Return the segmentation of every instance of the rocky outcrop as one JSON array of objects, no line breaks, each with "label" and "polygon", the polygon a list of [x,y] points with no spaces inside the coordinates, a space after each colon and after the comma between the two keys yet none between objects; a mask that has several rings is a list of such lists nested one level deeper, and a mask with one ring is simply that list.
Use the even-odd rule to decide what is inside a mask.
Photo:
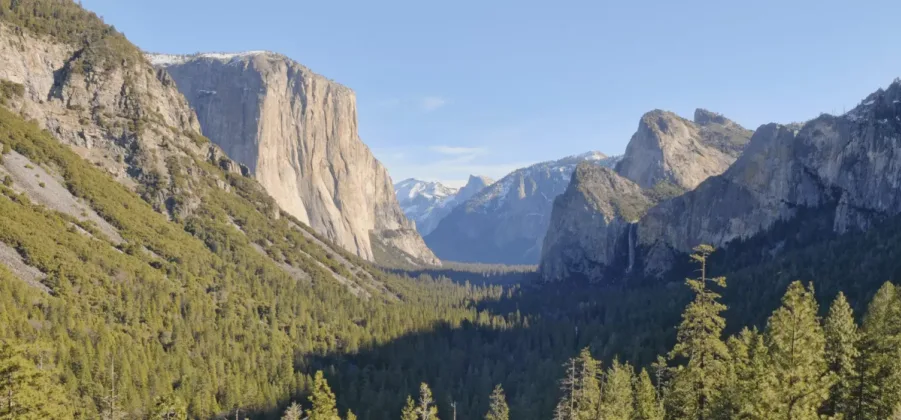
[{"label": "rocky outcrop", "polygon": [[138,49],[114,32],[105,40],[83,47],[57,42],[46,36],[38,36],[0,22],[0,80],[24,86],[23,95],[6,105],[49,130],[60,141],[71,146],[77,153],[97,166],[105,169],[119,181],[135,189],[160,211],[175,217],[184,217],[196,207],[197,201],[186,198],[196,186],[197,177],[182,175],[177,183],[173,168],[191,156],[222,156],[215,162],[240,173],[240,168],[200,135],[200,127],[193,111],[165,72],[155,70],[144,58]]},{"label": "rocky outcrop", "polygon": [[695,113],[695,122],[686,120],[671,112],[656,110],[647,113],[641,118],[638,129],[631,139],[622,160],[617,166],[617,173],[632,180],[644,188],[651,188],[661,181],[666,181],[686,190],[693,189],[701,182],[711,176],[721,174],[737,158],[752,133],[722,116],[699,108]]},{"label": "rocky outcrop", "polygon": [[399,203],[406,216],[416,224],[416,229],[423,235],[427,235],[433,231],[441,220],[445,217],[457,206],[463,203],[493,182],[490,178],[470,175],[468,182],[460,189],[448,187],[436,181],[431,182],[418,180],[410,178],[395,184],[395,193]]},{"label": "rocky outcrop", "polygon": [[440,222],[437,228],[426,237],[426,242],[440,258],[453,261],[512,264],[537,264],[540,258],[543,239],[550,220],[554,199],[565,191],[575,168],[581,162],[589,162],[597,166],[613,166],[619,158],[611,158],[599,152],[592,152],[581,155],[568,157],[557,161],[540,163],[529,167],[517,170],[486,188],[463,204],[458,206]]},{"label": "rocky outcrop", "polygon": [[[551,281],[585,266],[591,266],[591,273],[626,271],[642,276],[661,277],[694,247],[703,243],[725,248],[735,241],[766,234],[770,242],[778,244],[790,239],[791,232],[773,231],[778,226],[788,226],[805,231],[820,229],[815,237],[865,230],[888,217],[901,214],[901,80],[896,80],[893,84],[870,95],[855,109],[841,116],[824,115],[803,124],[766,124],[757,129],[741,156],[722,174],[709,177],[692,190],[654,205],[628,230],[618,226],[591,230],[595,233],[589,241],[572,241],[576,245],[545,257],[542,270]],[[562,255],[577,255],[580,247],[588,249],[584,254],[600,250],[586,246],[600,242],[626,247],[623,251],[598,252],[602,257],[569,263],[574,268],[568,272],[556,266]],[[567,218],[552,222],[552,226],[567,226],[575,220],[590,220],[589,215],[606,213],[584,205],[588,210],[588,216],[568,214]],[[695,118],[699,124],[722,126],[724,119],[700,111]],[[733,143],[726,135],[712,138],[726,145]],[[549,238],[563,236],[549,231]],[[620,255],[635,256],[624,261]],[[607,235],[620,236],[617,242]],[[765,256],[769,250],[758,250]]]},{"label": "rocky outcrop", "polygon": [[454,197],[454,202],[457,204],[461,204],[467,201],[487,187],[494,183],[493,179],[483,176],[470,175],[470,176],[466,184],[458,190]]},{"label": "rocky outcrop", "polygon": [[566,191],[555,200],[550,224],[544,241],[540,271],[543,278],[550,281],[579,278],[596,282],[604,280],[611,262],[628,265],[634,264],[634,255],[629,242],[635,240],[634,224],[655,201],[640,186],[609,169],[583,163],[578,166]]},{"label": "rocky outcrop", "polygon": [[723,246],[734,240],[748,238],[768,230],[778,222],[792,220],[804,209],[816,209],[830,218],[833,234],[868,229],[874,223],[901,212],[901,81],[896,80],[893,84],[870,95],[855,109],[842,116],[823,115],[802,125],[767,124],[757,130],[744,154],[721,176],[710,178],[695,190],[651,209],[638,225],[639,246],[647,249],[646,273],[656,275],[665,272],[672,264],[673,258],[700,243]]},{"label": "rocky outcrop", "polygon": [[720,174],[734,161],[748,141],[751,132],[718,114],[700,109],[695,112],[695,122],[688,121],[670,112],[655,110],[642,116],[638,129],[628,144],[626,153],[614,171],[579,167],[565,193],[556,199],[548,231],[544,240],[540,271],[545,280],[583,279],[592,282],[610,282],[632,271],[641,260],[638,251],[638,232],[636,223],[656,204],[684,193],[711,176]]},{"label": "rocky outcrop", "polygon": [[238,54],[202,54],[190,56],[150,55],[151,61],[168,72],[196,112],[204,133],[234,159],[246,165],[253,175],[284,210],[346,249],[366,259],[374,260],[371,238],[381,238],[383,244],[423,264],[440,264],[399,208],[388,173],[358,136],[355,95],[351,90],[312,72],[305,67],[281,55],[265,52],[249,52]]}]

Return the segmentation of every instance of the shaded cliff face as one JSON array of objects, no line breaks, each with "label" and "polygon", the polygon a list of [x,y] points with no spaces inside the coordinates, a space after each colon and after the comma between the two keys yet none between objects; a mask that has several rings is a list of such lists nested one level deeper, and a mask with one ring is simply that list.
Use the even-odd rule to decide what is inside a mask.
[{"label": "shaded cliff face", "polygon": [[[565,256],[586,254],[583,259],[570,258],[571,273],[588,266],[595,273],[612,272],[662,277],[683,256],[698,244],[705,243],[719,247],[763,234],[778,242],[788,240],[791,232],[770,231],[780,222],[789,222],[804,231],[817,230],[815,237],[863,230],[901,211],[901,79],[870,95],[855,109],[842,116],[823,115],[802,125],[767,124],[758,128],[740,157],[722,174],[709,177],[692,190],[653,205],[627,230],[614,223],[600,224],[588,241],[562,241],[561,252],[546,255],[542,263],[548,280],[555,280],[568,272],[558,267]],[[561,219],[552,221],[552,226],[567,226],[609,214],[592,206],[569,205],[570,212],[560,211]],[[722,120],[701,112],[695,119],[702,123],[722,125]],[[627,188],[619,192],[597,187],[597,193],[619,196],[634,194]],[[613,253],[597,247],[599,243],[616,245]],[[654,188],[643,191],[658,200]],[[565,236],[549,231],[549,240]],[[728,137],[719,136],[719,143],[729,145]],[[801,215],[817,215],[811,219]],[[578,198],[578,189],[571,193]],[[769,250],[759,250],[763,256]]]},{"label": "shaded cliff face", "polygon": [[596,282],[604,281],[610,262],[629,265],[634,262],[628,241],[634,241],[633,224],[656,201],[639,186],[610,169],[581,163],[572,175],[572,179],[565,192],[555,199],[549,228],[544,240],[540,270],[542,277],[548,281],[559,281],[567,279],[585,279]]},{"label": "shaded cliff face", "polygon": [[638,130],[628,144],[626,153],[614,171],[580,166],[564,194],[556,200],[543,247],[540,271],[546,281],[576,279],[598,282],[617,281],[635,268],[641,257],[638,252],[637,222],[657,203],[682,194],[711,176],[721,174],[735,160],[747,143],[751,132],[718,114],[700,109],[695,112],[695,122],[683,119],[670,112],[654,110],[641,117]]},{"label": "shaded cliff face", "polygon": [[355,96],[352,91],[319,75],[281,55],[264,52],[250,52],[239,54],[203,54],[192,56],[150,55],[153,64],[166,69],[196,112],[204,133],[230,156],[250,168],[253,175],[284,210],[351,252],[370,260],[374,260],[373,241],[379,241],[384,249],[397,251],[401,258],[415,264],[440,264],[399,208],[387,171],[358,137]]},{"label": "shaded cliff face", "polygon": [[638,225],[640,245],[648,249],[645,272],[657,275],[667,269],[675,256],[700,243],[722,246],[733,240],[749,238],[770,228],[778,221],[794,219],[801,209],[817,209],[829,216],[833,233],[867,229],[874,223],[901,211],[901,84],[897,79],[889,88],[872,93],[858,107],[842,116],[823,115],[800,126],[768,124],[758,129],[744,154],[728,171],[703,183],[695,190],[651,209]]},{"label": "shaded cliff face", "polygon": [[596,151],[581,155],[569,157],[556,161],[541,163],[515,171],[481,191],[465,203],[457,207],[441,221],[436,229],[425,240],[440,258],[453,261],[512,264],[535,264],[539,262],[542,244],[550,219],[554,199],[565,191],[574,170],[579,163],[587,161],[597,166],[613,166],[618,159],[608,157]]},{"label": "shaded cliff face", "polygon": [[700,109],[695,112],[695,122],[686,120],[671,112],[658,110],[651,111],[642,116],[638,129],[631,139],[622,160],[617,166],[618,173],[645,188],[654,187],[659,181],[666,181],[687,190],[692,189],[708,177],[722,173],[736,159],[751,136],[752,132],[717,114]]}]

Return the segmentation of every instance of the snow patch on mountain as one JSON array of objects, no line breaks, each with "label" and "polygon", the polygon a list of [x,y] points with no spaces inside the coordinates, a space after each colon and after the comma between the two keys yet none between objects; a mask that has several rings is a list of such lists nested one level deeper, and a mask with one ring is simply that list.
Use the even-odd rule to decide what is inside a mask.
[{"label": "snow patch on mountain", "polygon": [[467,200],[492,182],[489,178],[471,176],[468,183],[462,188],[448,187],[437,181],[424,181],[410,178],[394,184],[396,197],[406,217],[415,222],[417,230],[423,235],[430,233],[437,225],[453,208]]},{"label": "snow patch on mountain", "polygon": [[184,55],[176,54],[168,54],[146,53],[145,55],[149,62],[154,66],[165,67],[173,65],[183,64],[189,61],[199,58],[205,58],[228,62],[236,61],[246,57],[264,54],[271,54],[270,52],[262,50],[256,50],[254,51],[249,51],[233,53],[210,53],[188,54]]}]

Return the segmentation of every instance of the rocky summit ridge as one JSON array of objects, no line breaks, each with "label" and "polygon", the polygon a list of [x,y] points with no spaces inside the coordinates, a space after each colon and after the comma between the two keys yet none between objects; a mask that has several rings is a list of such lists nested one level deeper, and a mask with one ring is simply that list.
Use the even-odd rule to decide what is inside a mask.
[{"label": "rocky summit ridge", "polygon": [[578,167],[564,193],[555,199],[548,229],[543,242],[540,270],[543,277],[549,281],[579,278],[594,282],[608,281],[620,277],[620,271],[632,271],[639,256],[637,250],[637,223],[657,204],[695,188],[705,180],[726,171],[739,155],[751,136],[751,132],[721,115],[699,108],[691,121],[668,111],[654,110],[643,115],[621,161],[611,170],[582,165]]}]

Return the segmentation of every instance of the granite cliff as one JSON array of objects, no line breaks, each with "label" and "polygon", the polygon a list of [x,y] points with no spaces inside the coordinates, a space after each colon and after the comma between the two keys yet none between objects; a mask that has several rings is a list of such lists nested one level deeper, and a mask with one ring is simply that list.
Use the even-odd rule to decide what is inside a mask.
[{"label": "granite cliff", "polygon": [[644,273],[657,276],[671,266],[674,258],[701,242],[723,247],[733,241],[747,239],[771,229],[779,222],[811,223],[815,221],[797,219],[802,212],[816,212],[831,235],[866,230],[875,223],[901,212],[901,80],[896,80],[886,89],[880,89],[867,97],[850,112],[839,116],[824,114],[803,124],[767,124],[758,128],[744,153],[727,171],[700,184],[695,190],[650,209],[638,224],[638,246],[644,250]]},{"label": "granite cliff", "polygon": [[229,156],[247,166],[253,175],[284,210],[342,247],[368,260],[375,260],[379,249],[393,255],[379,257],[414,264],[436,265],[440,264],[403,213],[395,197],[393,186],[386,170],[358,137],[355,94],[350,89],[315,73],[282,55],[266,52],[247,52],[236,54],[202,54],[186,56],[152,54],[148,57],[157,68],[165,69],[196,112],[204,134],[223,149]]},{"label": "granite cliff", "polygon": [[636,223],[655,205],[692,189],[709,177],[722,173],[739,156],[752,133],[722,116],[699,108],[693,121],[686,120],[671,112],[655,110],[643,115],[622,159],[613,170],[579,166],[565,192],[555,200],[548,230],[544,238],[540,270],[544,279],[550,281],[578,278],[594,282],[612,282],[623,272],[630,272],[638,261]]}]

